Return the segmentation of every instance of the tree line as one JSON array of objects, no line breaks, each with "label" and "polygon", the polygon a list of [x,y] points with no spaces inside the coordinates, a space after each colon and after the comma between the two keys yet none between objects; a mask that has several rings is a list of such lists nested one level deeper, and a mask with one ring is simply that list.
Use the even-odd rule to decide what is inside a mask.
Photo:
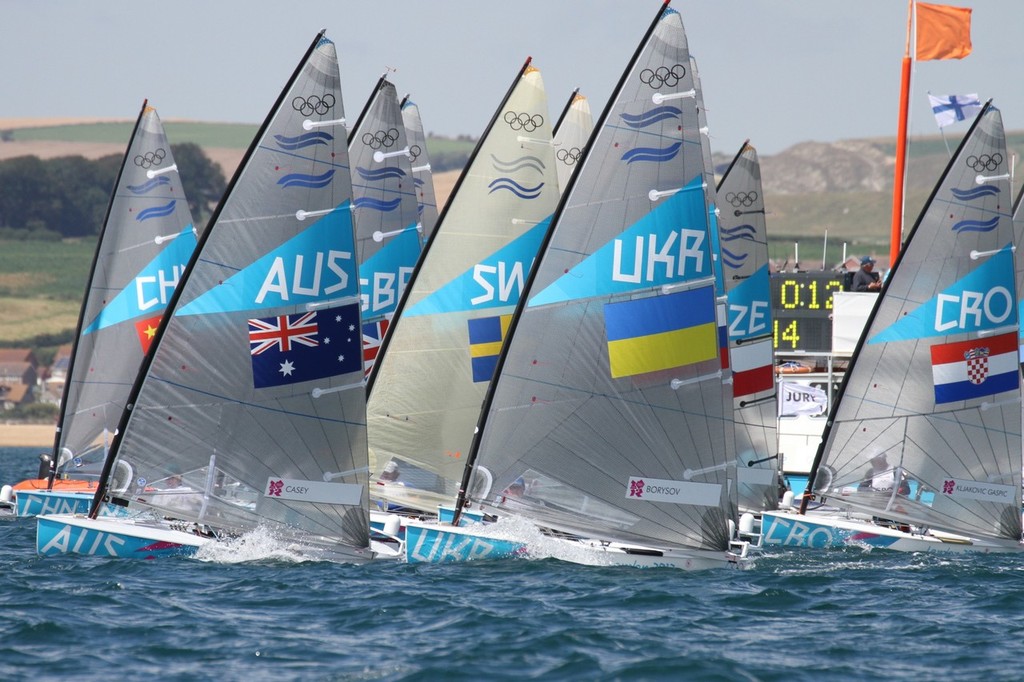
[{"label": "tree line", "polygon": [[[44,160],[34,156],[23,156],[0,161],[0,238],[13,238],[51,240],[97,236],[101,228],[123,157],[119,155],[110,155],[92,161],[78,155]],[[226,182],[220,166],[212,162],[197,144],[191,143],[171,144],[171,150],[179,169],[183,188],[196,225],[203,225],[225,190]]]}]

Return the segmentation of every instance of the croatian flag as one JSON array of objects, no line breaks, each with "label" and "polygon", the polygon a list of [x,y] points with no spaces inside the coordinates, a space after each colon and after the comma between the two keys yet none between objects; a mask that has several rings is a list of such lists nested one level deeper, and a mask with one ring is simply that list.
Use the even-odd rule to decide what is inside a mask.
[{"label": "croatian flag", "polygon": [[955,343],[931,346],[931,354],[936,404],[963,401],[1018,389],[1019,371],[1017,337],[1016,332],[997,336]]},{"label": "croatian flag", "polygon": [[962,96],[952,95],[938,97],[928,94],[929,100],[939,128],[958,122],[973,118],[980,112],[982,106],[978,94],[971,94]]}]

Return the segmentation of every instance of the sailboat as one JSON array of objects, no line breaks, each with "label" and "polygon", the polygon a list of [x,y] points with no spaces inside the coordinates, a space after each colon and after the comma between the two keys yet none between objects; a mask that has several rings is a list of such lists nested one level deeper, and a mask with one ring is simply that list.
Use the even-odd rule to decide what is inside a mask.
[{"label": "sailboat", "polygon": [[577,168],[585,146],[589,140],[594,128],[593,118],[588,99],[580,93],[578,88],[571,94],[553,128],[553,143],[557,165],[558,184],[560,191],[564,191],[568,186],[570,178]]},{"label": "sailboat", "polygon": [[721,262],[728,305],[729,362],[732,374],[737,460],[737,475],[740,509],[754,512],[776,509],[778,505],[778,487],[781,465],[778,454],[776,393],[772,345],[773,339],[767,234],[758,154],[748,141],[744,142],[717,185],[717,197],[720,204],[718,219]]},{"label": "sailboat", "polygon": [[371,494],[383,504],[431,515],[455,501],[473,434],[506,328],[558,200],[557,179],[546,96],[540,71],[528,59],[517,73],[463,171],[416,268],[378,356],[376,370],[368,380],[367,424],[372,472],[376,481]]},{"label": "sailboat", "polygon": [[410,99],[408,93],[402,100],[400,106],[410,151],[410,158],[416,191],[418,207],[421,239],[425,247],[436,227],[438,216],[438,210],[429,156],[426,143],[426,137],[418,105]]},{"label": "sailboat", "polygon": [[[988,101],[959,146],[909,236],[870,315],[829,416],[800,511],[766,512],[761,519],[764,544],[814,548],[856,545],[906,551],[989,552],[1020,551],[1022,458],[1018,304],[1022,278],[1019,224],[1012,219],[1009,162],[1000,112]],[[829,514],[810,508],[812,493],[816,504],[830,505],[840,511]]]},{"label": "sailboat", "polygon": [[401,110],[395,87],[385,75],[379,79],[349,135],[349,151],[353,172],[352,188],[356,235],[356,252],[362,301],[364,370],[367,376],[373,372],[378,348],[397,308],[401,295],[421,253],[421,227],[411,160],[413,156],[412,145],[407,139]]},{"label": "sailboat", "polygon": [[[45,515],[37,519],[37,549],[40,554],[78,553],[130,558],[193,553],[203,546],[264,527],[281,543],[313,558],[358,562],[397,554],[396,547],[370,539],[360,306],[344,113],[336,46],[321,32],[312,42],[253,141],[202,237],[169,304],[116,431],[89,516]],[[97,519],[97,508],[106,501],[150,512],[125,519]]]},{"label": "sailboat", "polygon": [[[128,395],[173,291],[197,242],[196,232],[169,143],[156,109],[143,102],[116,180],[99,237],[80,312],[61,400],[53,449],[48,458],[49,471],[40,471],[40,477],[16,484],[15,497],[19,517],[47,513],[83,513],[89,510],[107,449],[127,401]],[[120,510],[104,506],[104,512]]]},{"label": "sailboat", "polygon": [[[722,364],[709,211],[693,78],[682,18],[665,2],[658,11],[610,99],[553,218],[551,231],[513,320],[472,447],[457,506],[497,516],[497,524],[460,526],[461,512],[450,525],[408,521],[406,539],[407,561],[450,561],[510,555],[502,523],[526,520],[539,528],[570,536],[566,558],[575,562],[692,569],[746,565],[746,543],[732,544],[738,505],[728,469],[735,468],[732,394]],[[517,550],[530,552],[526,541]]]}]

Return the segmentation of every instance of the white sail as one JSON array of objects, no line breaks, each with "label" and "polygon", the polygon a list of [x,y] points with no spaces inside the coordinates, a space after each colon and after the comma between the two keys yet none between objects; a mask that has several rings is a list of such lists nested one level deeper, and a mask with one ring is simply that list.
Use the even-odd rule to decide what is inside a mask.
[{"label": "white sail", "polygon": [[436,227],[438,216],[438,210],[429,155],[426,143],[426,137],[418,105],[406,95],[401,102],[401,109],[411,153],[412,170],[415,183],[421,229],[421,237],[424,245],[428,242]]},{"label": "white sail", "polygon": [[720,253],[728,304],[729,340],[729,360],[732,373],[736,431],[737,475],[741,508],[756,511],[777,508],[780,465],[778,454],[776,389],[772,345],[773,326],[772,322],[768,248],[760,167],[756,150],[746,141],[724,174],[717,188]]},{"label": "white sail", "polygon": [[509,319],[515,307],[558,198],[556,174],[546,96],[540,72],[528,62],[517,76],[458,182],[415,273],[388,336],[368,391],[368,424],[372,471],[379,475],[391,463],[388,479],[398,470],[399,481],[373,487],[374,495],[427,511],[454,501],[479,413]]},{"label": "white sail", "polygon": [[583,151],[593,131],[594,123],[588,99],[576,90],[570,97],[561,115],[553,128],[553,143],[557,165],[559,189],[563,192],[568,185],[569,179],[579,166]]}]

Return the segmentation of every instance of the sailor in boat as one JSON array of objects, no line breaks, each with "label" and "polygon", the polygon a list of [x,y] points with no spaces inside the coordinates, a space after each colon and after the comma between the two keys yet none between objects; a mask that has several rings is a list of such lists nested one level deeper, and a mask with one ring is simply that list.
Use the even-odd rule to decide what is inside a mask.
[{"label": "sailor in boat", "polygon": [[[882,491],[892,491],[896,484],[896,470],[888,464],[886,454],[882,452],[877,454],[871,459],[869,468],[861,484],[865,490]],[[910,487],[905,475],[900,471],[898,494],[905,495],[910,494]]]},{"label": "sailor in boat", "polygon": [[[386,464],[377,481],[377,485],[386,486],[403,486],[407,485],[403,481],[399,480],[401,473],[397,464],[393,459]],[[397,512],[408,511],[403,506],[381,500],[378,500],[377,505],[380,510],[390,512]]]},{"label": "sailor in boat", "polygon": [[154,502],[164,509],[180,511],[193,516],[199,513],[202,507],[202,496],[200,492],[189,486],[183,484],[181,475],[171,475],[166,479],[162,488],[158,492]]},{"label": "sailor in boat", "polygon": [[861,267],[854,275],[851,287],[852,291],[857,292],[879,292],[882,287],[881,279],[878,273],[873,271],[873,267],[876,261],[869,256],[865,256],[861,258]]}]

